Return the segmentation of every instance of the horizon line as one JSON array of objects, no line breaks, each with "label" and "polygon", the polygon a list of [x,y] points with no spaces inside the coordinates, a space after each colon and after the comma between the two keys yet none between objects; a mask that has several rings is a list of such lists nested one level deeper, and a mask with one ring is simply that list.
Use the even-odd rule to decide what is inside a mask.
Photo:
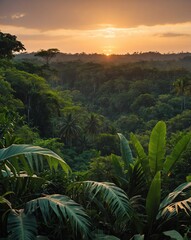
[{"label": "horizon line", "polygon": [[[136,51],[131,53],[130,52],[124,53],[110,53],[112,54],[103,53],[91,52],[93,53],[81,52],[77,52],[73,53],[69,52],[59,52],[58,54],[75,55],[99,55],[108,56],[106,57],[111,56],[124,56],[133,55],[150,54],[158,54],[162,55],[179,54],[191,54],[191,52],[187,51],[173,52],[174,51],[170,52],[166,52],[152,51],[144,51],[146,52],[140,51]],[[41,50],[47,50],[49,49],[41,49],[37,51],[26,52],[28,51],[23,52],[15,53],[15,55],[24,54],[32,54],[37,52]],[[50,49],[52,48],[48,48]]]}]

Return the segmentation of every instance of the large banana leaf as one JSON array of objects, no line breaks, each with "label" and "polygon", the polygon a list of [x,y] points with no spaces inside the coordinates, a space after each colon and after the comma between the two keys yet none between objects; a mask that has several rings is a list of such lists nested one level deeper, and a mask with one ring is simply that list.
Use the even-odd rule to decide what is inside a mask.
[{"label": "large banana leaf", "polygon": [[172,168],[176,162],[180,159],[183,152],[187,149],[190,144],[191,138],[191,137],[188,133],[188,135],[183,136],[178,142],[175,146],[172,152],[168,157],[167,155],[166,161],[164,163],[164,169],[167,174]]},{"label": "large banana leaf", "polygon": [[[191,214],[191,198],[190,196],[191,182],[187,182],[189,183],[184,183],[177,187],[173,192],[169,193],[165,199],[161,202],[158,215],[157,214],[157,219],[161,218],[170,218],[176,215],[181,211],[189,215]],[[188,192],[188,195],[185,193]],[[182,197],[182,201],[181,199]]]},{"label": "large banana leaf", "polygon": [[166,147],[166,125],[163,121],[159,121],[152,130],[149,143],[148,156],[149,154],[149,163],[151,172],[153,175],[154,176],[158,171],[162,170],[163,166],[164,159]]},{"label": "large banana leaf", "polygon": [[11,169],[14,175],[19,174],[20,170],[25,170],[28,174],[32,175],[34,171],[41,171],[44,167],[44,160],[46,160],[47,164],[48,165],[50,169],[54,169],[57,170],[59,164],[63,170],[68,173],[70,170],[70,168],[64,160],[55,153],[52,151],[38,146],[24,145],[16,145],[14,144],[7,148],[0,149],[0,170],[2,170],[5,166]]},{"label": "large banana leaf", "polygon": [[127,220],[131,218],[132,212],[132,208],[129,200],[127,196],[123,190],[115,185],[115,184],[108,182],[104,182],[86,181],[82,181],[84,182],[75,183],[74,186],[78,185],[77,186],[77,191],[80,187],[85,193],[85,194],[91,196],[91,197],[92,202],[96,197],[98,194],[101,198],[103,202],[107,203],[107,205],[112,214],[113,214],[119,219],[126,218]]},{"label": "large banana leaf", "polygon": [[126,170],[127,169],[128,169],[129,166],[132,162],[133,164],[133,158],[131,149],[129,145],[129,143],[125,137],[120,133],[118,133],[118,134],[120,141],[120,146],[122,158],[124,162]]},{"label": "large banana leaf", "polygon": [[33,214],[29,215],[24,213],[23,209],[19,211],[17,211],[17,212],[13,210],[9,213],[8,218],[8,229],[9,239],[12,240],[31,240],[36,239],[37,231],[37,225],[35,216]]},{"label": "large banana leaf", "polygon": [[82,207],[78,204],[69,198],[69,197],[57,194],[53,194],[55,195],[48,195],[44,197],[42,197],[29,201],[26,205],[26,212],[31,214],[38,210],[41,212],[43,218],[46,223],[51,220],[53,213],[61,223],[62,222],[64,218],[65,221],[70,223],[72,229],[75,236],[80,231],[81,235],[87,237],[90,231],[90,223],[89,218]]},{"label": "large banana leaf", "polygon": [[148,157],[145,152],[141,144],[137,138],[132,132],[130,136],[131,138],[131,140],[135,149],[139,159],[143,170],[145,174],[145,176],[148,182],[150,181],[151,175],[149,163]]},{"label": "large banana leaf", "polygon": [[146,210],[148,218],[148,225],[151,226],[157,215],[160,203],[161,195],[161,175],[160,171],[158,171],[152,181],[150,186],[149,191],[147,195],[146,202]]}]

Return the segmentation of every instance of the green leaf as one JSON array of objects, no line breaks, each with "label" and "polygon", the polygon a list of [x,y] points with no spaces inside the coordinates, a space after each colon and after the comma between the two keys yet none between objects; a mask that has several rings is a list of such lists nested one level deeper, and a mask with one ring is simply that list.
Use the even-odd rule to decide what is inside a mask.
[{"label": "green leaf", "polygon": [[81,235],[87,237],[89,233],[90,229],[90,223],[89,218],[82,207],[78,204],[69,198],[69,197],[57,194],[53,194],[55,195],[48,195],[44,197],[42,197],[29,201],[26,205],[26,212],[28,213],[32,213],[39,209],[45,222],[46,223],[51,220],[51,219],[53,212],[61,223],[64,220],[70,223],[70,224],[75,235],[80,231]]},{"label": "green leaf", "polygon": [[38,146],[24,145],[16,145],[14,144],[7,148],[0,149],[0,164],[5,164],[5,163],[10,167],[15,167],[18,173],[18,175],[21,169],[27,171],[31,176],[34,171],[42,170],[43,168],[43,161],[41,160],[46,160],[50,168],[50,169],[54,169],[57,170],[58,164],[59,164],[64,171],[68,173],[70,170],[70,168],[64,160],[55,153],[52,151]]},{"label": "green leaf", "polygon": [[131,164],[131,171],[128,172],[129,176],[129,180],[128,191],[127,193],[129,197],[137,195],[142,195],[140,194],[146,191],[144,190],[148,187],[147,186],[145,178],[145,174],[144,174],[141,166],[139,162],[138,161],[132,166]]},{"label": "green leaf", "polygon": [[184,240],[184,239],[180,234],[180,233],[175,230],[169,230],[171,231],[167,231],[163,232],[164,235],[170,237],[171,239],[178,240]]},{"label": "green leaf", "polygon": [[[43,178],[35,176],[37,175],[29,176],[27,175],[29,174],[21,173],[19,174],[21,175],[14,177],[9,177],[8,179],[12,190],[13,189],[14,189],[14,193],[18,196],[24,195],[30,188],[30,191],[35,192],[47,181]],[[5,181],[7,181],[7,178],[6,178],[2,180]]]},{"label": "green leaf", "polygon": [[130,240],[144,240],[144,235],[137,234],[133,236]]},{"label": "green leaf", "polygon": [[132,162],[133,164],[133,159],[132,152],[130,148],[129,143],[125,137],[120,133],[118,133],[118,134],[120,141],[120,146],[122,158],[124,162],[126,170],[127,169],[128,169],[129,166]]},{"label": "green leaf", "polygon": [[101,198],[103,202],[107,203],[107,205],[112,214],[113,214],[119,219],[126,218],[127,220],[131,218],[132,212],[132,208],[129,200],[127,196],[123,190],[115,185],[115,184],[108,182],[102,182],[88,181],[84,181],[82,182],[78,182],[73,185],[78,187],[77,190],[81,187],[83,191],[84,189],[85,194],[91,197],[91,201],[93,201],[96,197],[98,194]]},{"label": "green leaf", "polygon": [[165,154],[166,144],[166,125],[163,121],[159,121],[152,130],[149,143],[149,148],[148,153],[149,151],[149,162],[151,173],[154,175],[163,168],[163,163]]},{"label": "green leaf", "polygon": [[186,183],[188,182],[184,183],[180,185],[172,192],[168,194],[166,198],[162,201],[160,205],[160,209],[161,209],[172,203],[179,195],[182,195],[183,191],[188,190],[189,190],[190,187],[191,189],[191,182]]},{"label": "green leaf", "polygon": [[158,171],[152,181],[150,186],[149,191],[147,195],[146,202],[146,210],[148,218],[148,222],[149,226],[151,226],[153,221],[154,221],[157,215],[160,203],[161,195],[161,175],[160,171]]},{"label": "green leaf", "polygon": [[8,218],[8,229],[9,239],[12,240],[27,240],[36,239],[37,231],[37,225],[35,216],[31,214],[32,215],[26,215],[23,210],[22,208],[21,210],[17,211],[17,212],[13,210],[9,213]]},{"label": "green leaf", "polygon": [[168,155],[164,164],[164,169],[166,173],[170,173],[169,172],[177,161],[181,158],[182,154],[188,147],[190,143],[191,137],[190,135],[186,135],[182,137],[175,146],[172,152],[169,156]]},{"label": "green leaf", "polygon": [[[187,196],[185,192],[188,191],[188,192],[189,193],[191,186],[191,182],[187,182],[189,183],[184,183],[177,187],[173,192],[169,193],[165,199],[161,202],[158,215],[157,214],[157,219],[166,217],[167,218],[171,218],[176,215],[181,211],[182,211],[187,214],[190,215],[191,211],[191,198],[189,194],[188,195],[188,198],[185,197]],[[178,199],[176,202],[176,198],[178,198]],[[183,198],[182,200],[180,199]]]},{"label": "green leaf", "polygon": [[151,174],[150,170],[149,161],[147,156],[141,144],[137,138],[132,132],[131,134],[131,140],[135,149],[141,164],[143,170],[145,174],[145,176],[148,182],[150,181]]}]

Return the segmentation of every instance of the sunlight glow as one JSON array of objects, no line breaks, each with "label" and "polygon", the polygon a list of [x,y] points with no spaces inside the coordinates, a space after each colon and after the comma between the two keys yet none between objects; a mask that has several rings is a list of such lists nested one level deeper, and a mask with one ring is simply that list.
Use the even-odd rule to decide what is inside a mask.
[{"label": "sunlight glow", "polygon": [[137,52],[155,51],[166,52],[191,51],[191,22],[187,22],[187,23],[146,26],[143,25],[131,28],[118,28],[111,25],[103,25],[96,29],[55,29],[44,31],[37,29],[33,29],[8,25],[0,25],[1,32],[9,32],[12,34],[17,35],[18,39],[23,42],[28,52],[37,51],[40,49],[51,48],[57,48],[62,52],[73,53],[77,52],[96,53],[102,53],[108,56],[112,54],[123,54]]},{"label": "sunlight glow", "polygon": [[113,54],[115,47],[111,45],[107,45],[109,46],[104,46],[103,51],[103,53],[107,56],[109,56]]}]

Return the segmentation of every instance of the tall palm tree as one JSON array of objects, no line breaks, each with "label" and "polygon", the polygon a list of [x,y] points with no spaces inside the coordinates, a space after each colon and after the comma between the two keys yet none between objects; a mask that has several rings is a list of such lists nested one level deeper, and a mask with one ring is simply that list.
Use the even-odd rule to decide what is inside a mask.
[{"label": "tall palm tree", "polygon": [[93,140],[95,136],[95,135],[100,132],[101,123],[100,120],[96,114],[92,113],[87,119],[86,124],[86,130],[89,135],[92,136]]},{"label": "tall palm tree", "polygon": [[71,114],[67,114],[63,119],[62,124],[60,131],[60,135],[62,139],[64,139],[67,145],[72,146],[72,140],[79,136],[80,132],[81,132],[81,128],[77,121],[77,119],[70,113]]},{"label": "tall palm tree", "polygon": [[177,79],[174,83],[174,85],[173,83],[176,93],[182,97],[182,101],[181,110],[183,111],[185,109],[186,105],[186,96],[191,94],[191,78],[189,76],[183,77]]}]

